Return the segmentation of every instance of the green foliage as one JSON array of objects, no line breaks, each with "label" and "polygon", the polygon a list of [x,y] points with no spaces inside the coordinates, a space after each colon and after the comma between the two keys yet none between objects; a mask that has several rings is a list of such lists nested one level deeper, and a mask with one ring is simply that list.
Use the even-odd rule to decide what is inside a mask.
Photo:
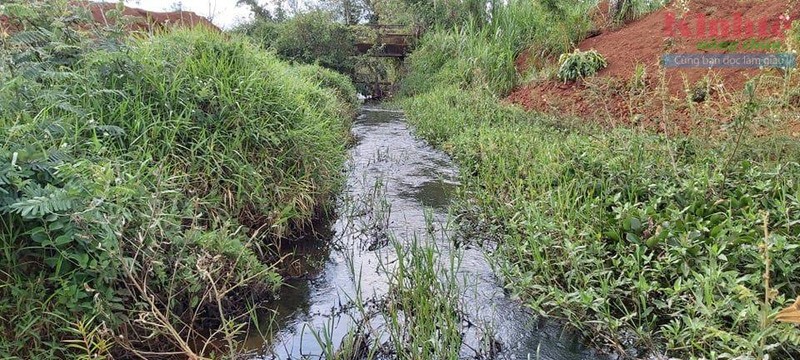
[{"label": "green foliage", "polygon": [[796,21],[793,21],[791,27],[787,32],[786,41],[786,50],[789,52],[796,52],[800,47],[800,22]]},{"label": "green foliage", "polygon": [[249,22],[245,22],[238,25],[232,31],[236,33],[248,36],[252,42],[258,44],[265,49],[270,49],[274,43],[280,31],[280,27],[278,22],[266,20],[262,20],[257,18],[257,19]]},{"label": "green foliage", "polygon": [[559,56],[559,64],[558,77],[563,81],[573,81],[594,75],[600,70],[606,67],[607,63],[606,59],[595,50],[583,51],[576,49],[571,53],[566,53]]},{"label": "green foliage", "polygon": [[[334,21],[330,14],[318,10],[310,13],[298,15],[282,22],[266,21],[255,21],[244,24],[234,31],[247,35],[265,48],[275,52],[280,58],[298,63],[316,65],[331,69],[347,75],[352,81],[346,79],[336,80],[330,79],[322,82],[333,85],[338,82],[334,87],[349,87],[349,83],[369,84],[377,81],[391,81],[393,74],[397,68],[396,62],[390,59],[372,57],[366,54],[355,54],[355,42],[372,42],[377,40],[377,30],[367,26],[344,26]],[[317,70],[306,71],[320,81],[331,76],[315,74]],[[355,98],[343,99],[349,103],[354,103]],[[366,93],[369,89],[361,88]],[[301,65],[297,69],[304,69]]]},{"label": "green foliage", "polygon": [[[576,0],[564,1],[541,0],[537,1],[512,0],[507,2],[479,1],[482,5],[476,7],[470,2],[447,2],[420,0],[409,0],[412,9],[418,9],[422,17],[431,16],[427,22],[430,28],[415,51],[407,59],[408,73],[402,82],[402,93],[408,95],[422,94],[441,84],[455,84],[464,89],[473,88],[485,89],[494,95],[504,96],[516,86],[519,80],[514,61],[525,51],[533,60],[550,60],[552,56],[571,51],[593,26],[588,13],[597,7],[597,2]],[[633,9],[634,14],[638,16],[663,6],[661,1],[636,0],[627,2]],[[589,58],[591,64],[599,59]]]},{"label": "green foliage", "polygon": [[[324,180],[336,173],[343,158],[341,136],[344,131],[342,118],[338,116],[341,104],[331,92],[318,88],[313,79],[301,77],[297,71],[274,58],[253,48],[246,42],[234,39],[224,40],[217,34],[198,32],[175,32],[169,36],[156,37],[136,44],[136,51],[129,55],[117,52],[99,52],[86,63],[90,70],[106,76],[98,77],[99,83],[88,85],[108,90],[86,99],[90,107],[106,107],[109,119],[103,124],[120,126],[131,135],[121,140],[128,146],[142,149],[155,158],[170,161],[185,186],[201,195],[224,200],[225,207],[208,209],[212,213],[224,211],[236,216],[244,225],[256,225],[260,219],[268,218],[273,233],[280,236],[288,229],[303,225],[291,219],[308,219],[332,187]],[[279,179],[290,191],[272,189],[273,179]],[[147,120],[136,118],[135,114],[150,114]],[[332,154],[328,157],[316,158],[320,153]],[[79,89],[90,93],[91,88]],[[186,159],[205,159],[201,162]]]},{"label": "green foliage", "polygon": [[251,11],[257,20],[261,21],[268,22],[275,20],[283,16],[282,8],[280,6],[277,10],[275,16],[265,7],[260,4],[258,0],[237,0],[236,4],[241,6],[242,5],[249,7]]},{"label": "green foliage", "polygon": [[668,4],[669,0],[619,0],[609,9],[611,12],[610,16],[613,18],[614,22],[621,23],[640,17],[658,9],[662,8]]},{"label": "green foliage", "polygon": [[258,21],[244,25],[238,30],[252,37],[266,48],[274,50],[281,59],[307,64],[316,64],[346,74],[353,74],[355,51],[353,34],[348,27],[335,21],[332,17],[331,13],[319,10],[299,14],[282,22]]},{"label": "green foliage", "polygon": [[564,119],[541,118],[495,102],[487,93],[469,92],[452,87],[442,87],[404,102],[407,115],[420,134],[451,152],[461,166],[469,196],[460,206],[464,226],[499,243],[494,259],[511,292],[540,313],[566,318],[572,325],[612,345],[657,350],[678,358],[750,357],[790,358],[800,352],[800,334],[792,325],[772,323],[772,315],[799,295],[800,267],[795,260],[800,252],[800,200],[800,167],[795,160],[800,152],[797,146],[779,147],[762,139],[743,140],[743,144],[709,142],[705,139],[673,139],[621,129],[587,133],[578,128],[563,128]]},{"label": "green foliage", "polygon": [[350,25],[357,24],[363,20],[374,20],[373,3],[378,1],[368,0],[321,0],[318,6],[329,11],[334,17],[335,21]]},{"label": "green foliage", "polygon": [[482,24],[487,23],[490,18],[486,10],[488,8],[496,8],[501,2],[493,0],[474,0],[456,1],[452,2],[448,1],[426,0],[403,0],[409,10],[415,14],[417,24],[429,28],[450,28],[456,26],[460,26],[466,23]]},{"label": "green foliage", "polygon": [[648,78],[647,69],[643,64],[637,64],[632,77],[628,83],[628,87],[630,91],[640,93],[644,91],[646,87]]},{"label": "green foliage", "polygon": [[516,72],[513,66],[513,53],[501,48],[499,42],[488,46],[484,38],[468,36],[465,29],[462,33],[438,32],[427,34],[423,40],[422,45],[407,58],[407,65],[410,71],[401,81],[403,93],[407,95],[422,93],[429,91],[437,84],[456,84],[463,87],[481,87],[486,86],[501,92],[508,91],[514,86],[516,79]]},{"label": "green foliage", "polygon": [[320,87],[332,90],[336,96],[343,104],[348,105],[350,113],[354,111],[360,102],[357,96],[357,92],[351,80],[346,76],[331,70],[319,66],[311,65],[296,65],[294,68],[302,77],[318,83]]},{"label": "green foliage", "polygon": [[[499,124],[517,121],[525,117],[524,112],[519,109],[511,107],[501,107],[497,105],[497,100],[486,93],[477,90],[467,91],[458,89],[458,87],[450,85],[438,87],[430,93],[411,99],[404,100],[404,109],[415,117],[409,119],[416,125],[414,132],[436,146],[442,146],[450,150],[449,140],[462,132],[467,128],[483,124]],[[422,118],[418,113],[433,114],[439,113],[447,115],[447,121],[432,121],[436,119],[426,117]],[[469,109],[469,111],[455,112],[457,108]]]},{"label": "green foliage", "polygon": [[[569,119],[530,115],[496,101],[516,84],[513,60],[524,49],[541,58],[569,50],[586,30],[586,6],[550,1],[515,3],[497,8],[491,24],[467,24],[428,33],[417,51],[409,58],[410,73],[404,83],[406,94],[415,95],[402,104],[418,134],[453,154],[465,175],[466,192],[459,206],[463,227],[473,235],[497,242],[493,259],[513,295],[538,312],[566,319],[568,323],[615,349],[641,349],[679,358],[794,358],[800,351],[800,335],[794,326],[773,322],[775,313],[799,295],[800,268],[794,259],[799,255],[800,167],[796,161],[800,152],[795,141],[779,138],[747,138],[742,121],[749,121],[761,111],[753,87],[749,84],[730,139],[671,138],[621,129],[595,131],[585,125],[569,126]],[[561,55],[559,77],[566,81],[592,75],[607,64],[595,51]],[[659,6],[661,2],[625,1],[625,14],[640,15]],[[638,70],[630,86],[639,88],[647,75]]]},{"label": "green foliage", "polygon": [[129,349],[155,351],[169,350],[190,351],[185,339],[199,336],[197,329],[213,331],[215,340],[234,339],[246,304],[268,299],[280,283],[263,239],[297,235],[322,208],[339,183],[348,119],[342,109],[351,108],[354,90],[337,75],[310,67],[297,69],[241,39],[201,29],[121,41],[97,31],[92,38],[74,28],[72,7],[57,2],[38,2],[7,8],[20,28],[0,53],[0,188],[0,296],[6,300],[0,306],[0,358],[64,358],[79,354],[86,357]]},{"label": "green foliage", "polygon": [[[454,155],[460,164],[467,190],[459,206],[464,230],[498,243],[493,258],[510,291],[539,313],[565,318],[570,324],[614,347],[653,350],[682,358],[790,358],[800,353],[800,334],[790,325],[772,323],[774,314],[798,295],[798,252],[800,205],[798,147],[780,139],[746,139],[739,132],[731,142],[710,142],[706,139],[673,139],[621,129],[596,131],[564,125],[568,119],[552,119],[530,114],[496,101],[516,84],[513,60],[524,49],[543,57],[569,50],[583,35],[587,7],[551,1],[512,3],[496,9],[492,24],[457,26],[428,33],[417,51],[409,59],[410,73],[404,83],[405,94],[416,95],[402,103],[418,134]],[[566,81],[590,75],[605,66],[605,60],[594,52],[563,54],[559,76]],[[750,118],[758,112],[752,96],[738,118]],[[631,1],[635,15],[653,8],[639,1]]]},{"label": "green foliage", "polygon": [[462,88],[473,88],[486,89],[501,96],[507,93],[517,84],[518,78],[514,61],[524,50],[542,57],[562,53],[573,47],[575,42],[582,38],[591,25],[586,16],[587,11],[595,5],[590,2],[577,2],[558,7],[559,13],[551,12],[539,2],[515,0],[504,4],[496,4],[492,7],[491,20],[473,21],[458,24],[448,28],[443,27],[427,33],[416,50],[407,58],[408,74],[402,82],[403,93],[410,95],[425,93],[439,84],[455,84]]},{"label": "green foliage", "polygon": [[[424,239],[415,238],[408,243],[395,242],[393,245],[398,256],[396,262],[397,266],[388,272],[391,296],[386,300],[384,317],[389,341],[399,359],[420,359],[429,358],[454,360],[463,358],[462,350],[464,329],[463,312],[460,302],[463,289],[458,288],[462,281],[458,278],[461,262],[461,254],[455,250],[448,253],[436,245],[436,241],[423,244]],[[431,232],[423,236],[435,237]]]}]

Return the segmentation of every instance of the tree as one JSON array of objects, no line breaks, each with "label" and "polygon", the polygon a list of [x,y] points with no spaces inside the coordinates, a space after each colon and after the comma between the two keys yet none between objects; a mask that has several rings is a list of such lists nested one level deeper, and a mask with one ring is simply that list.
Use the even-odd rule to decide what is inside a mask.
[{"label": "tree", "polygon": [[270,45],[278,55],[288,60],[304,63],[317,63],[322,66],[347,74],[353,74],[353,57],[355,53],[353,34],[350,29],[342,23],[334,21],[330,13],[322,10],[316,10],[305,13],[299,14],[284,22],[277,24],[275,41]]},{"label": "tree", "polygon": [[181,1],[175,1],[177,2],[173,2],[170,6],[169,11],[183,11],[184,7],[183,2]]},{"label": "tree", "polygon": [[274,20],[272,15],[269,10],[268,10],[263,6],[259,4],[258,0],[237,0],[237,5],[245,5],[249,7],[252,13],[253,13],[257,20],[261,20],[270,21]]},{"label": "tree", "polygon": [[342,22],[347,25],[351,25],[358,24],[361,20],[366,18],[366,14],[368,10],[367,0],[324,0],[319,4],[323,5],[319,8],[329,11],[335,15],[337,20]]}]

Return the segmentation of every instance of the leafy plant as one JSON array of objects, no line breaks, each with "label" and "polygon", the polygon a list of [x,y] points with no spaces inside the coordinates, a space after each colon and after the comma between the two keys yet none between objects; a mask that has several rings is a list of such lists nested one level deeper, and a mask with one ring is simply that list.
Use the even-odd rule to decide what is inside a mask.
[{"label": "leafy plant", "polygon": [[[454,84],[466,89],[480,88],[501,96],[508,94],[519,82],[515,61],[522,52],[526,51],[536,57],[544,58],[567,51],[592,27],[586,13],[596,5],[589,1],[569,1],[567,6],[562,2],[513,0],[506,2],[493,2],[491,20],[463,22],[439,28],[426,34],[419,45],[406,61],[408,70],[401,83],[402,94],[413,95],[429,92],[441,84]],[[451,6],[457,6],[455,1]]]},{"label": "leafy plant", "polygon": [[635,93],[639,93],[644,92],[647,85],[648,76],[647,73],[647,68],[642,64],[637,64],[633,75],[630,80],[628,85],[630,92]]},{"label": "leafy plant", "polygon": [[604,68],[608,65],[606,59],[595,50],[583,51],[576,49],[571,53],[566,53],[559,56],[559,63],[558,78],[565,82],[575,80],[596,74],[600,70]]},{"label": "leafy plant", "polygon": [[329,13],[322,11],[313,11],[306,13],[300,14],[282,23],[276,25],[276,35],[270,47],[283,59],[308,64],[317,64],[344,74],[353,74],[354,38],[352,33],[348,27],[340,23],[333,21]]},{"label": "leafy plant", "polygon": [[356,88],[348,77],[332,70],[315,65],[298,65],[294,68],[301,76],[314,82],[326,89],[330,89],[342,103],[348,106],[348,111],[353,112],[360,101],[357,96]]},{"label": "leafy plant", "polygon": [[243,39],[201,29],[130,38],[109,35],[80,20],[79,6],[61,0],[3,4],[15,32],[0,48],[0,200],[0,297],[6,300],[0,306],[0,358],[59,358],[136,355],[180,351],[193,358],[234,351],[250,308],[271,298],[281,282],[271,239],[299,236],[314,217],[323,212],[332,192],[339,186],[348,124],[355,92],[341,77],[311,65],[300,71]]}]

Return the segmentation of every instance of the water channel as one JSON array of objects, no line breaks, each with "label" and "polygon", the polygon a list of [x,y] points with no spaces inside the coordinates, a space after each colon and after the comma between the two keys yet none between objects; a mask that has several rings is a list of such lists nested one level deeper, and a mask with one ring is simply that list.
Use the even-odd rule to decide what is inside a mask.
[{"label": "water channel", "polygon": [[[485,337],[490,335],[498,350],[492,356],[497,359],[551,359],[555,360],[598,359],[600,355],[582,345],[581,339],[557,324],[534,316],[520,304],[507,296],[480,248],[454,250],[453,237],[457,235],[447,209],[459,183],[458,169],[448,156],[415,137],[401,112],[374,105],[361,108],[352,130],[356,142],[350,151],[346,183],[338,202],[337,217],[331,224],[328,240],[308,243],[297,249],[303,259],[303,275],[289,281],[282,290],[273,323],[279,329],[268,336],[269,340],[251,339],[250,348],[257,348],[252,359],[324,359],[324,342],[331,342],[337,347],[363,316],[354,305],[357,298],[362,304],[386,296],[389,287],[387,276],[397,255],[396,250],[415,238],[437,248],[441,257],[450,259],[451,252],[456,251],[461,260],[456,272],[462,294],[461,306],[470,323],[475,324],[464,330],[464,358],[477,358],[470,350],[487,343]],[[380,329],[380,318],[369,319],[373,329]]]}]

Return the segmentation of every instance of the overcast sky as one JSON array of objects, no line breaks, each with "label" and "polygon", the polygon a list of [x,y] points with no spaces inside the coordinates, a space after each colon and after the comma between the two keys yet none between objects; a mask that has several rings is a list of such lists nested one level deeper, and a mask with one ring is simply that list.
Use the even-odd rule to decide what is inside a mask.
[{"label": "overcast sky", "polygon": [[[174,9],[174,4],[180,2],[183,10],[193,11],[199,15],[209,18],[216,25],[223,28],[229,28],[244,19],[250,18],[251,14],[247,7],[241,6],[236,6],[237,0],[134,0],[123,0],[126,5],[159,12],[168,11]],[[109,2],[114,2],[114,0],[105,0]]]}]

